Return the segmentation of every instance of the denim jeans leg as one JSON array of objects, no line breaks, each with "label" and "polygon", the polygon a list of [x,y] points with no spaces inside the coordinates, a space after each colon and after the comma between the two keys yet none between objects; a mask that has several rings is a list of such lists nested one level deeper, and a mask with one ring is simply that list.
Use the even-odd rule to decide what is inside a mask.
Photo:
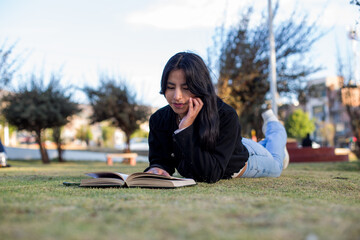
[{"label": "denim jeans leg", "polygon": [[280,122],[274,121],[272,121],[267,123],[267,127],[265,135],[265,146],[264,146],[270,153],[276,161],[280,164],[281,168],[282,170],[283,168],[283,162],[285,155],[285,148],[287,139],[287,135],[284,127]]},{"label": "denim jeans leg", "polygon": [[284,155],[284,149],[286,142],[286,133],[284,127],[278,122],[268,122],[267,126],[266,135],[265,139],[261,142],[257,143],[249,139],[243,138],[242,142],[249,152],[249,156],[247,168],[242,177],[247,177],[251,178],[258,177],[277,177],[281,175]]}]

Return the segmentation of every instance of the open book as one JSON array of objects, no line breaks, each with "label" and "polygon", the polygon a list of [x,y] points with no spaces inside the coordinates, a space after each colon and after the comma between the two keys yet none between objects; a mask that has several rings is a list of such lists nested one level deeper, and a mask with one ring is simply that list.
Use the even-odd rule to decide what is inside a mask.
[{"label": "open book", "polygon": [[151,173],[142,172],[134,173],[129,175],[121,173],[113,172],[95,172],[91,173],[87,173],[85,174],[94,178],[88,179],[82,179],[79,187],[132,187],[155,188],[174,188],[187,186],[196,185],[196,183],[193,179],[172,177],[170,176],[159,175]]}]

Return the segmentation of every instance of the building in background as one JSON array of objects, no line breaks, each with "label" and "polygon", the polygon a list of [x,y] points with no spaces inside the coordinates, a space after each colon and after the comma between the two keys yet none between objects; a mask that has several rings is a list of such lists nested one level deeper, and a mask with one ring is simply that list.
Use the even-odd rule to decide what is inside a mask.
[{"label": "building in background", "polygon": [[320,78],[309,81],[307,86],[309,91],[305,111],[308,112],[310,117],[315,119],[316,129],[312,135],[312,139],[324,146],[347,147],[348,145],[348,140],[352,135],[350,123],[350,119],[341,101],[341,85],[342,77],[327,77],[325,78]]}]

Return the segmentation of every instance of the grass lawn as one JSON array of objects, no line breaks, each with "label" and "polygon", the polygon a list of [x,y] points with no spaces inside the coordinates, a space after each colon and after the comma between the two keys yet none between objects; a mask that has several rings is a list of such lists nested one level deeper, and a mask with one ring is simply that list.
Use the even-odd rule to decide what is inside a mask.
[{"label": "grass lawn", "polygon": [[85,177],[84,172],[107,170],[128,173],[143,170],[147,164],[141,163],[134,167],[118,163],[113,166],[107,166],[102,162],[68,162],[63,164],[55,163],[44,165],[37,161],[7,161],[13,167],[0,169],[0,239],[128,239],[303,239],[360,239],[360,162],[334,163],[290,164],[289,168],[285,170],[280,178],[244,179],[223,180],[215,184],[200,183],[193,187],[166,190],[156,189],[132,189],[110,188],[105,189],[66,187],[62,185],[62,181],[79,181]]}]

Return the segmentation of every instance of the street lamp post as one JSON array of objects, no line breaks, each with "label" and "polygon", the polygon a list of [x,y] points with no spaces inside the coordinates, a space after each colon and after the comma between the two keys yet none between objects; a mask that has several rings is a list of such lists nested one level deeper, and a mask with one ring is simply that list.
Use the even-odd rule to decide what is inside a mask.
[{"label": "street lamp post", "polygon": [[270,65],[269,66],[270,83],[270,87],[272,102],[272,109],[275,115],[277,116],[278,112],[278,108],[277,103],[278,103],[277,94],[276,71],[276,61],[275,42],[273,32],[273,18],[271,0],[268,0],[268,13],[269,17],[268,21],[269,27],[269,36],[270,54],[269,61]]},{"label": "street lamp post", "polygon": [[357,48],[358,34],[356,30],[356,28],[352,28],[354,29],[350,29],[349,33],[349,37],[351,41],[352,48],[353,54],[353,69],[352,67],[353,72],[353,76],[352,76],[354,84],[357,86],[359,85],[359,75],[358,69],[359,71],[357,64],[357,59],[358,55],[357,52]]}]

